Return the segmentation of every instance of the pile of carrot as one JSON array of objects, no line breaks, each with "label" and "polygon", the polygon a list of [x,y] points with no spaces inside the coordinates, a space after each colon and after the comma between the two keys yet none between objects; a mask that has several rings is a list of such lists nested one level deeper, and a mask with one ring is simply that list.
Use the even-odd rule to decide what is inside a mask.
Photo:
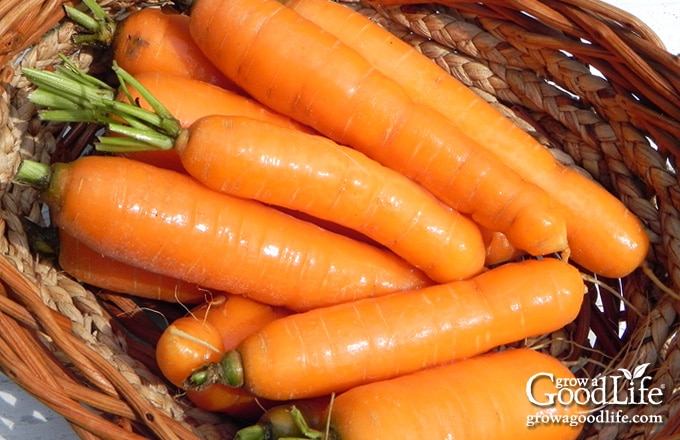
[{"label": "pile of carrot", "polygon": [[544,371],[566,379],[574,374],[552,356],[510,344],[561,329],[578,316],[586,289],[581,270],[618,279],[641,267],[650,246],[643,225],[620,201],[591,180],[560,165],[540,144],[418,52],[358,13],[329,0],[196,0],[187,15],[147,7],[114,24],[92,0],[85,1],[99,21],[69,6],[66,13],[95,33],[89,37],[112,45],[118,85],[114,88],[67,63],[53,71],[23,70],[36,89],[30,96],[45,120],[94,122],[107,127],[96,143],[99,154],[50,165],[24,160],[14,181],[37,188],[61,234],[60,267],[83,283],[129,294],[192,305],[190,313],[168,325],[156,348],[158,366],[167,379],[200,408],[227,413],[250,424],[236,435],[242,440],[286,437],[346,440],[373,438],[576,438],[581,427],[555,423],[529,428],[523,418],[541,413],[574,417],[587,409],[559,404],[549,408],[532,407],[526,396],[527,379]]}]

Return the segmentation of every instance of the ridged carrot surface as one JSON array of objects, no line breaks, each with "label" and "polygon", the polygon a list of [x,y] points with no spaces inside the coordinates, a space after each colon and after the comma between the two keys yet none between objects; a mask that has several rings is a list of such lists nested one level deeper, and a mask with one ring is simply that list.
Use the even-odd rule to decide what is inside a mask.
[{"label": "ridged carrot surface", "polygon": [[[558,163],[548,150],[468,88],[408,44],[369,20],[362,14],[328,0],[283,0],[284,4],[329,32],[357,51],[381,72],[397,81],[412,100],[431,107],[444,115],[462,131],[490,151],[525,179],[544,189],[558,204],[566,219],[568,239],[572,258],[582,266],[599,274],[615,278],[623,277],[639,266],[646,256],[649,245],[649,239],[639,219],[619,200],[594,181]],[[376,4],[398,4],[413,3],[409,0],[377,0]]]},{"label": "ridged carrot surface", "polygon": [[338,144],[324,137],[249,118],[210,116],[198,120],[179,136],[174,148],[178,153],[187,172],[205,185],[221,192],[299,211],[359,232],[388,248],[439,283],[468,278],[482,271],[485,257],[485,247],[479,227],[467,217],[449,208],[412,180],[352,149]]},{"label": "ridged carrot surface", "polygon": [[[358,387],[338,396],[330,407],[332,440],[383,440],[405,439],[492,440],[511,439],[534,440],[572,440],[577,438],[583,426],[578,420],[579,415],[585,416],[585,407],[574,405],[567,406],[559,404],[543,407],[534,406],[527,395],[527,385],[534,374],[551,373],[555,378],[568,380],[575,377],[568,368],[551,356],[528,349],[512,349],[481,356],[386,381],[378,382]],[[532,393],[543,402],[547,399],[545,395],[560,391],[555,384],[546,379],[536,380]],[[528,417],[543,417],[555,421],[531,426]]]},{"label": "ridged carrot surface", "polygon": [[341,144],[350,146],[417,181],[454,209],[470,214],[480,225],[503,232],[514,245],[536,255],[564,251],[568,247],[564,219],[545,192],[523,180],[499,160],[459,130],[444,116],[428,107],[414,102],[397,83],[379,72],[363,57],[327,32],[275,0],[199,0],[192,4],[190,34],[209,59],[224,73],[253,97],[273,109],[312,127]]},{"label": "ridged carrot surface", "polygon": [[67,232],[61,230],[59,244],[59,267],[77,280],[100,288],[151,299],[190,304],[201,303],[213,295],[210,291],[195,284],[146,270],[109,257],[93,250]]},{"label": "ridged carrot surface", "polygon": [[[559,329],[576,318],[583,301],[585,287],[579,271],[571,265],[552,258],[505,264],[465,281],[461,281],[328,307],[321,308],[275,320],[249,336],[234,350],[228,351],[219,367],[228,377],[241,378],[242,382],[228,382],[233,385],[241,385],[254,394],[274,400],[306,398],[344,391],[361,384],[390,378],[483,353],[495,347]],[[241,371],[238,376],[230,376],[235,371]]]},{"label": "ridged carrot surface", "polygon": [[56,164],[51,167],[50,184],[42,197],[50,206],[56,224],[93,249],[131,264],[209,288],[249,296],[262,302],[300,310],[427,285],[431,283],[423,274],[392,254],[319,228],[256,202],[229,196],[212,191],[185,175],[125,158],[88,156],[67,164]]}]

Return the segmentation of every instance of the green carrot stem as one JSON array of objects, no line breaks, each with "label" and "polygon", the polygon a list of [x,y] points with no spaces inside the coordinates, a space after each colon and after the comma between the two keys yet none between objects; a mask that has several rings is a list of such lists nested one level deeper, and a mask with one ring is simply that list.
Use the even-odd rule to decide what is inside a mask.
[{"label": "green carrot stem", "polygon": [[200,390],[214,384],[223,384],[232,387],[242,387],[244,384],[244,376],[242,360],[237,350],[228,350],[218,362],[209,363],[194,371],[184,382],[183,387],[186,389],[193,389]]},{"label": "green carrot stem", "polygon": [[89,14],[69,5],[64,5],[65,14],[73,21],[91,32],[90,34],[79,34],[74,37],[76,43],[84,43],[99,42],[109,46],[114,39],[116,26],[115,22],[97,2],[92,0],[82,0],[89,10]]},{"label": "green carrot stem", "polygon": [[265,440],[269,437],[267,437],[266,429],[257,424],[255,425],[248,426],[239,430],[235,433],[234,440]]},{"label": "green carrot stem", "polygon": [[117,75],[123,87],[128,83],[134,87],[149,104],[153,110],[160,118],[173,120],[175,119],[171,112],[158,100],[135,78],[122,68],[114,61],[112,67],[112,68]]},{"label": "green carrot stem", "polygon": [[[106,125],[109,130],[131,140],[125,141],[118,139],[103,139],[95,145],[104,151],[112,152],[154,150],[167,150],[173,148],[174,142],[182,131],[181,123],[145,88],[131,75],[114,63],[113,68],[121,83],[121,90],[128,95],[128,102],[115,100],[115,91],[111,86],[88,74],[63,57],[65,65],[57,68],[53,72],[28,68],[23,70],[24,74],[37,88],[29,97],[33,103],[48,108],[40,111],[40,116],[45,120],[64,122],[86,122]],[[142,109],[127,90],[129,86],[134,87],[149,104],[153,110]]]},{"label": "green carrot stem", "polygon": [[16,183],[30,186],[39,191],[39,192],[43,192],[48,188],[52,170],[48,165],[35,161],[26,159],[21,161],[21,162],[13,180]]},{"label": "green carrot stem", "polygon": [[93,123],[99,123],[100,117],[95,109],[82,109],[76,108],[74,109],[39,110],[38,114],[41,120],[65,123],[78,123],[82,122]]}]

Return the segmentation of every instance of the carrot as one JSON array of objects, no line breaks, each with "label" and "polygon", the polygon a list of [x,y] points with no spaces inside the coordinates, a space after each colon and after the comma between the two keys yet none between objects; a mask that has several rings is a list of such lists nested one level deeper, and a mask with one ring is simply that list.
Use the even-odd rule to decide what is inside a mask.
[{"label": "carrot", "polygon": [[309,426],[322,426],[325,421],[324,414],[329,404],[330,397],[325,396],[317,398],[293,401],[268,408],[255,424],[243,428],[236,432],[234,440],[261,440],[317,438],[321,438],[322,432],[315,430]]},{"label": "carrot", "polygon": [[238,87],[215,67],[205,56],[191,38],[189,31],[189,16],[163,8],[142,8],[131,13],[120,22],[115,22],[94,0],[84,0],[85,6],[89,7],[92,17],[71,6],[65,6],[65,10],[71,19],[87,28],[92,34],[82,34],[76,37],[81,41],[95,41],[112,46],[114,60],[133,75],[145,72],[163,72],[181,75],[208,82],[229,90],[240,91]]},{"label": "carrot", "polygon": [[[342,146],[322,136],[312,135],[293,128],[244,117],[215,115],[200,118],[183,130],[179,120],[159,120],[151,134],[168,138],[154,141],[161,145],[171,145],[180,157],[184,169],[201,183],[216,191],[306,213],[357,231],[391,250],[439,283],[467,278],[481,272],[484,262],[484,244],[478,228],[470,219],[451,209],[410,179],[348,147]],[[108,123],[110,130],[127,135],[132,127],[131,138],[101,137],[97,147],[105,152],[131,148],[153,148],[144,132],[139,146],[134,143],[142,130],[136,122],[125,125]],[[133,78],[118,69],[125,90],[129,81],[154,107],[156,112],[147,112],[135,106],[124,107],[125,111],[134,111],[150,119],[170,112]],[[92,104],[104,108],[109,104],[103,100]]]},{"label": "carrot", "polygon": [[[328,0],[283,0],[284,4],[329,32],[362,55],[377,69],[400,84],[409,97],[442,113],[462,131],[497,156],[523,178],[542,188],[559,204],[566,219],[568,240],[573,260],[589,270],[613,278],[623,277],[639,266],[646,256],[649,246],[647,234],[639,219],[628,210],[625,205],[594,181],[560,164],[543,146],[464,85],[408,44],[377,25],[361,14]],[[388,0],[377,0],[377,4],[394,4]]]},{"label": "carrot", "polygon": [[285,400],[319,396],[342,391],[364,383],[385,379],[482,353],[501,345],[559,329],[576,318],[583,300],[584,285],[579,271],[569,264],[553,258],[546,258],[502,265],[468,280],[455,282],[317,309],[275,320],[249,336],[234,350],[229,350],[220,362],[195,371],[187,380],[186,387],[191,388],[214,380],[234,386],[241,386],[256,395],[274,400]]},{"label": "carrot", "polygon": [[202,302],[211,297],[213,293],[197,285],[139,268],[114,259],[95,251],[64,230],[59,230],[59,266],[67,273],[80,282],[108,290],[134,295],[145,298],[188,304],[194,304]]},{"label": "carrot", "polygon": [[[165,377],[177,386],[181,385],[181,381],[194,369],[202,366],[204,362],[221,357],[214,350],[221,350],[221,355],[226,350],[236,347],[246,336],[274,319],[284,316],[290,312],[236,295],[221,294],[193,309],[190,314],[176,320],[165,329],[156,346],[156,357],[158,365]],[[244,419],[255,419],[262,415],[263,408],[273,405],[265,400],[256,397],[242,389],[216,384],[201,391],[189,390],[186,397],[203,410],[220,412]],[[220,335],[221,345],[214,340],[216,335]],[[203,340],[208,343],[197,342]]]},{"label": "carrot", "polygon": [[275,0],[197,0],[193,5],[190,15],[190,32],[199,47],[218,68],[253,97],[273,109],[306,124],[339,143],[351,147],[415,180],[454,209],[471,215],[482,226],[503,232],[518,247],[536,255],[565,251],[567,244],[564,220],[543,191],[523,180],[499,160],[462,133],[442,115],[428,107],[413,102],[398,84],[372,67],[363,57],[331,35]]},{"label": "carrot", "polygon": [[125,158],[90,156],[68,163],[55,164],[50,167],[30,161],[23,161],[15,181],[35,185],[50,208],[55,224],[98,252],[140,267],[212,289],[248,296],[265,303],[301,310],[423,286],[431,283],[423,274],[392,254],[303,222],[257,202],[218,193],[203,186],[188,176]]},{"label": "carrot", "polygon": [[[276,113],[252,99],[203,81],[174,74],[159,72],[146,72],[135,75],[135,79],[176,118],[183,127],[188,127],[194,122],[202,117],[210,115],[239,115],[311,133],[311,129],[284,116]],[[182,171],[183,167],[175,150],[161,151],[139,151],[122,153],[129,157],[166,168]],[[137,103],[141,108],[151,109],[152,107],[137,89],[133,87],[128,89],[129,94],[119,93],[117,99],[122,101],[130,99]]]},{"label": "carrot", "polygon": [[161,335],[156,345],[156,360],[162,374],[169,382],[176,386],[181,386],[183,380],[196,367],[220,358],[225,351],[219,331],[211,324],[190,316],[185,316],[174,320]]},{"label": "carrot", "polygon": [[356,151],[339,145],[324,137],[307,134],[251,119],[234,117],[207,117],[199,120],[180,136],[174,146],[188,172],[205,185],[222,192],[300,211],[356,230],[390,249],[438,282],[467,278],[480,272],[484,262],[484,246],[480,232],[473,222],[447,207],[411,180]]},{"label": "carrot", "polygon": [[[331,434],[327,440],[436,439],[478,439],[569,440],[577,438],[583,426],[578,418],[585,418],[585,407],[580,405],[564,405],[558,402],[546,407],[538,407],[531,403],[527,394],[530,384],[533,395],[544,401],[546,395],[561,392],[557,385],[545,378],[532,381],[533,375],[546,373],[563,380],[574,379],[574,375],[558,360],[548,355],[528,349],[511,349],[504,351],[488,354],[385,381],[359,386],[337,397],[329,408]],[[529,426],[536,417],[550,419],[548,423]]]}]

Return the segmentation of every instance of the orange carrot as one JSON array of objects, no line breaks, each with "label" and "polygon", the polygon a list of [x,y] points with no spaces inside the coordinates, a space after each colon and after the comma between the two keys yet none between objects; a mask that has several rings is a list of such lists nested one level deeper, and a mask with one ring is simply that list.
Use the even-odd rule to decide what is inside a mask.
[{"label": "orange carrot", "polygon": [[129,294],[152,299],[189,304],[194,304],[202,302],[214,295],[208,290],[197,285],[139,268],[114,259],[93,250],[65,231],[59,230],[59,266],[67,273],[77,280],[97,287],[117,292]]},{"label": "orange carrot", "polygon": [[[123,90],[129,82],[155,109],[151,112],[131,104],[137,101],[131,95],[129,104],[114,102],[109,105],[120,104],[111,113],[123,119],[128,118],[127,112],[135,113],[140,121],[126,120],[127,124],[108,123],[109,130],[131,137],[101,137],[97,147],[105,152],[170,145],[177,152],[186,171],[204,185],[219,192],[297,211],[355,230],[388,248],[437,282],[446,282],[473,276],[482,270],[485,256],[481,233],[473,221],[448,207],[412,180],[348,147],[342,146],[322,136],[314,135],[292,128],[246,117],[214,115],[200,118],[184,130],[180,121],[159,117],[171,112],[130,75],[114,66],[120,76]],[[151,122],[148,135],[140,126],[142,117],[151,120],[158,118],[157,123]],[[108,108],[105,102],[95,102],[91,105]],[[146,141],[152,136],[158,137],[153,145]]]},{"label": "orange carrot", "polygon": [[[234,348],[249,334],[271,321],[290,313],[285,310],[260,303],[241,296],[221,294],[193,309],[189,315],[178,319],[165,329],[156,346],[156,356],[159,367],[167,379],[179,387],[183,378],[194,369],[200,367],[208,359],[212,361],[220,357],[214,350],[225,350]],[[269,402],[258,398],[242,389],[216,384],[201,391],[189,390],[186,395],[197,407],[209,411],[219,411],[242,419],[255,419],[262,414],[263,408],[271,406]],[[219,334],[222,344],[215,342],[214,336]],[[206,345],[199,342],[207,336]]]},{"label": "orange carrot", "polygon": [[89,42],[96,41],[103,44],[112,46],[114,60],[133,75],[144,72],[165,72],[190,77],[217,85],[226,89],[241,92],[239,88],[216,68],[205,56],[192,39],[189,32],[189,17],[167,8],[147,7],[130,12],[122,21],[116,21],[94,0],[82,0],[91,15],[66,4],[65,10],[70,19],[85,27],[90,33],[81,32],[75,36],[77,42]]},{"label": "orange carrot", "polygon": [[[513,349],[481,356],[385,381],[359,386],[337,397],[329,408],[331,434],[327,440],[438,439],[476,439],[571,440],[577,438],[583,427],[578,418],[585,418],[586,407],[577,404],[563,405],[557,401],[552,405],[541,407],[532,404],[527,393],[529,383],[534,396],[543,401],[547,399],[546,395],[561,392],[556,384],[545,378],[532,381],[533,376],[539,374],[551,374],[557,379],[574,379],[574,375],[558,360],[546,354],[527,349]],[[529,426],[535,418],[551,420],[546,423]]]},{"label": "orange carrot", "polygon": [[[271,110],[254,100],[203,81],[174,74],[159,72],[146,72],[135,75],[135,79],[159,101],[180,123],[184,127],[188,127],[199,118],[210,115],[238,115],[312,133],[311,129]],[[184,169],[174,149],[168,151],[140,151],[123,153],[125,156],[163,167],[180,171]],[[117,99],[122,100],[133,99],[140,107],[151,110],[151,106],[135,88],[130,87],[128,96],[120,92]]]},{"label": "orange carrot", "polygon": [[462,133],[442,115],[428,107],[414,103],[397,83],[377,71],[360,55],[331,35],[275,0],[198,0],[193,5],[190,16],[190,34],[206,55],[219,69],[260,102],[309,126],[341,144],[350,146],[417,181],[454,209],[471,215],[482,226],[503,232],[518,247],[537,255],[567,250],[566,229],[564,220],[543,191],[524,181],[494,156]]},{"label": "orange carrot", "polygon": [[385,246],[424,272],[435,281],[444,282],[467,278],[481,272],[485,254],[481,233],[471,220],[450,209],[411,180],[352,149],[341,146],[322,136],[316,136],[248,118],[212,116],[200,119],[179,136],[174,148],[179,154],[185,169],[200,182],[215,190],[303,212],[357,231]]},{"label": "orange carrot", "polygon": [[185,316],[175,320],[165,330],[157,342],[156,357],[157,363],[162,374],[169,382],[176,386],[181,386],[183,380],[196,367],[220,358],[225,351],[220,333],[212,324],[196,319],[191,316]]},{"label": "orange carrot", "polygon": [[[594,181],[560,164],[543,146],[464,85],[406,43],[374,23],[361,14],[328,0],[284,0],[283,3],[332,34],[364,56],[374,67],[400,84],[409,97],[442,113],[462,131],[497,156],[523,178],[546,190],[562,209],[567,223],[567,234],[572,258],[582,266],[599,274],[615,278],[623,277],[639,266],[646,256],[649,244],[643,225],[622,203]],[[377,0],[377,4],[394,4],[392,0]]]},{"label": "orange carrot", "polygon": [[302,310],[431,284],[423,274],[392,254],[303,222],[257,202],[214,192],[185,175],[125,158],[92,156],[80,158],[69,164],[55,164],[50,167],[30,161],[23,161],[15,181],[35,185],[50,208],[55,224],[98,252],[143,268],[217,290],[246,295],[265,303]]},{"label": "orange carrot", "polygon": [[585,288],[579,271],[567,263],[551,258],[502,265],[471,279],[318,309],[277,319],[249,336],[234,350],[228,351],[220,362],[196,371],[187,380],[187,388],[216,380],[234,386],[241,386],[256,395],[274,400],[284,400],[320,396],[345,390],[364,383],[386,379],[482,353],[501,345],[557,330],[573,320],[579,312]]}]

